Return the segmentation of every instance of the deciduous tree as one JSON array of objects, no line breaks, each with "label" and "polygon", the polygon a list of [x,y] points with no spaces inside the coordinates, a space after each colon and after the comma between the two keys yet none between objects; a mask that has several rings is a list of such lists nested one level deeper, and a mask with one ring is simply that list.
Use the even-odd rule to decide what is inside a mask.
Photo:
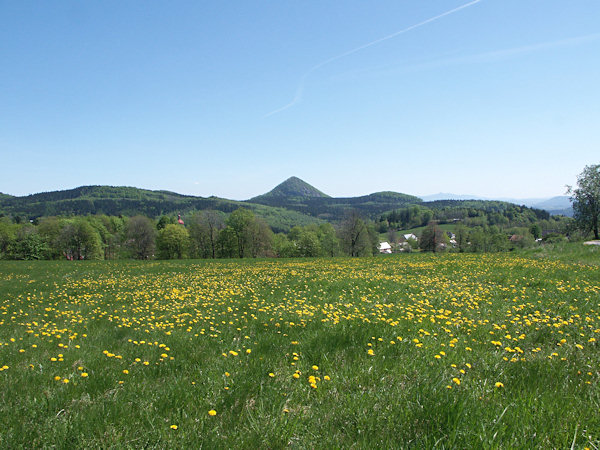
[{"label": "deciduous tree", "polygon": [[600,239],[599,231],[600,213],[600,164],[594,165],[586,166],[581,174],[577,177],[577,189],[569,186],[567,193],[571,195],[571,201],[573,205],[574,216],[579,227],[585,231],[592,231],[595,239]]}]

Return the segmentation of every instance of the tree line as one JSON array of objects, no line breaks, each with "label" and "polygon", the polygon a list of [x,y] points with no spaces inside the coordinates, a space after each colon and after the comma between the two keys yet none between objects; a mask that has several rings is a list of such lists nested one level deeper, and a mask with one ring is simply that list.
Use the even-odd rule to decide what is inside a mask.
[{"label": "tree line", "polygon": [[45,217],[28,222],[16,221],[6,217],[0,218],[0,259],[32,260],[43,259],[95,260],[132,258],[137,259],[298,257],[333,256],[343,255],[358,256],[372,255],[378,251],[379,237],[374,224],[364,219],[354,210],[336,227],[329,223],[314,224],[293,227],[288,234],[274,233],[270,227],[250,210],[239,208],[228,214],[214,210],[199,211],[187,217],[185,224],[179,223],[176,217],[163,215],[157,220],[141,215],[131,217],[100,215],[65,217]]}]

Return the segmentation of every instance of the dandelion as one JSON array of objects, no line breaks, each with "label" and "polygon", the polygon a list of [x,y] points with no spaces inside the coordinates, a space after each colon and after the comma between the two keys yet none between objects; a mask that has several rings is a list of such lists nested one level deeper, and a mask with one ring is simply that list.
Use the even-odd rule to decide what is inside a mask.
[{"label": "dandelion", "polygon": [[61,377],[59,376],[55,376],[54,379],[56,381],[60,381],[61,379]]},{"label": "dandelion", "polygon": [[320,369],[319,368],[317,365],[313,365],[312,368],[312,369],[316,371]]},{"label": "dandelion", "polygon": [[503,388],[504,386],[505,385],[501,382],[496,382],[495,385],[496,388]]},{"label": "dandelion", "polygon": [[325,381],[329,381],[332,379],[327,375],[325,375],[324,378]]},{"label": "dandelion", "polygon": [[369,356],[374,356],[374,352],[373,349],[369,349],[367,352]]},{"label": "dandelion", "polygon": [[452,380],[456,385],[460,385],[461,383],[460,379],[456,377],[452,378]]},{"label": "dandelion", "polygon": [[268,374],[269,377],[274,378],[275,376],[275,374],[271,372],[271,373]]},{"label": "dandelion", "polygon": [[88,377],[88,373],[86,372],[82,372],[81,375],[81,377],[85,378]]},{"label": "dandelion", "polygon": [[61,381],[65,384],[68,384],[69,382],[69,380],[65,378],[66,379],[64,379]]},{"label": "dandelion", "polygon": [[177,430],[178,429],[178,425],[174,424],[170,425],[170,428],[174,430]]},{"label": "dandelion", "polygon": [[124,369],[122,372],[122,373],[127,375],[128,373],[129,375],[129,370],[128,369]]},{"label": "dandelion", "polygon": [[208,411],[209,416],[216,416],[217,414],[216,410],[212,409],[213,410]]}]

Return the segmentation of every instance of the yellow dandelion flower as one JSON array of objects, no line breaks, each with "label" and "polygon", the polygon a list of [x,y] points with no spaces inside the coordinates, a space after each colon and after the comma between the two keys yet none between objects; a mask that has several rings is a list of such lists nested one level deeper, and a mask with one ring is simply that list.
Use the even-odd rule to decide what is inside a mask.
[{"label": "yellow dandelion flower", "polygon": [[88,373],[86,372],[82,372],[81,375],[81,377],[88,377]]},{"label": "yellow dandelion flower", "polygon": [[319,370],[319,367],[316,365],[314,365],[313,364],[312,369],[316,371],[317,370]]},{"label": "yellow dandelion flower", "polygon": [[268,376],[272,378],[275,377],[275,374],[271,372],[272,373],[267,374],[270,375]]},{"label": "yellow dandelion flower", "polygon": [[177,430],[178,429],[178,425],[173,424],[169,426],[171,427],[170,428],[174,430]]},{"label": "yellow dandelion flower", "polygon": [[209,416],[216,416],[217,414],[216,410],[212,409],[213,410],[208,411]]},{"label": "yellow dandelion flower", "polygon": [[455,377],[453,379],[452,377],[452,381],[457,385],[460,385],[461,383],[460,379]]},{"label": "yellow dandelion flower", "polygon": [[495,385],[496,388],[503,388],[504,386],[504,384],[500,382],[496,382]]}]

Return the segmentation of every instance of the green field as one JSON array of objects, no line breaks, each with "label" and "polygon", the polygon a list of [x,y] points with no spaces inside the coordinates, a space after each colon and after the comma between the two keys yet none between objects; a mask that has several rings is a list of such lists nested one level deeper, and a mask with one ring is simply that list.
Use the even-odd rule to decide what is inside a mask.
[{"label": "green field", "polygon": [[413,254],[359,259],[325,259],[209,261],[0,262],[0,448],[29,447],[154,447],[383,448],[598,448],[600,444],[600,271],[597,264],[580,264],[542,254]]}]

